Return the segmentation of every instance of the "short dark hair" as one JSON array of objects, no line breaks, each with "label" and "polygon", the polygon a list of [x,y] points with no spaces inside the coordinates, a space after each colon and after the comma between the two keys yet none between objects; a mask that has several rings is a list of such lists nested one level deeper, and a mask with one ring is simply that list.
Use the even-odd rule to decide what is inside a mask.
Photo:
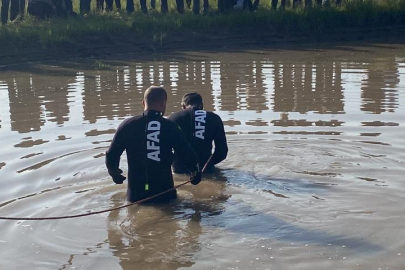
[{"label": "short dark hair", "polygon": [[144,98],[147,104],[154,104],[162,101],[166,101],[167,99],[167,94],[166,90],[162,87],[156,86],[151,86],[146,90],[144,94]]},{"label": "short dark hair", "polygon": [[199,106],[203,104],[203,100],[201,95],[196,92],[191,92],[193,93],[188,93],[184,95],[182,99],[182,103],[187,106]]}]

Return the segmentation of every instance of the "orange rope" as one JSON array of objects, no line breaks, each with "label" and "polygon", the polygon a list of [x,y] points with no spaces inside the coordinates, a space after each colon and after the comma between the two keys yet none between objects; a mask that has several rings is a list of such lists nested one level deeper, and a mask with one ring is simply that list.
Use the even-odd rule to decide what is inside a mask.
[{"label": "orange rope", "polygon": [[[65,216],[43,217],[44,218],[38,217],[29,218],[27,217],[0,217],[0,220],[32,220],[30,221],[37,220],[51,220],[68,219],[81,217],[95,215],[121,209],[124,208],[137,204],[143,203],[164,194],[176,189],[192,181],[190,180],[189,180],[185,182],[167,190],[149,197],[138,201],[121,206],[113,208],[111,208],[99,211],[92,212],[81,214]],[[203,173],[207,167],[213,156],[212,154],[202,170]]]}]

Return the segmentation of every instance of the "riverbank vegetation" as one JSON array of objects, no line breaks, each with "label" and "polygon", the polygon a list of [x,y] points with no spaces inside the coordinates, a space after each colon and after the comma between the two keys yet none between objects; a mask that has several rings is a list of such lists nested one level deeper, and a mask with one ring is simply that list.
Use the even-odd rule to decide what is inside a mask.
[{"label": "riverbank vegetation", "polygon": [[[198,15],[187,9],[184,14],[177,14],[175,0],[169,0],[169,13],[163,14],[155,10],[145,14],[139,11],[139,6],[135,8],[135,12],[129,15],[124,12],[125,6],[124,0],[122,11],[104,12],[92,12],[83,16],[38,21],[27,15],[17,21],[0,27],[0,55],[21,52],[21,50],[36,50],[90,48],[94,46],[112,46],[116,44],[140,44],[158,47],[169,41],[190,42],[191,44],[209,39],[219,39],[231,36],[260,37],[274,35],[292,36],[319,35],[344,30],[358,30],[396,26],[405,26],[405,0],[390,0],[386,1],[370,0],[362,0],[344,1],[339,5],[324,0],[322,6],[312,2],[310,6],[304,7],[307,2],[295,2],[294,7],[292,2],[285,1],[279,2],[276,10],[270,1],[262,2],[254,12],[248,10],[230,10],[224,14],[219,12],[216,8],[216,2],[210,2],[212,8],[207,13]],[[74,0],[74,10],[79,14],[79,1]]]}]

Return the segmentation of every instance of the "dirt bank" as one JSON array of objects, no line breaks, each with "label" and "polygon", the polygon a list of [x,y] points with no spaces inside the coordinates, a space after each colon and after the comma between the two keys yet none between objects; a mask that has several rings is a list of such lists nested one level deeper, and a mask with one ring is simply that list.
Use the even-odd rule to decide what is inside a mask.
[{"label": "dirt bank", "polygon": [[367,29],[339,29],[320,34],[272,33],[264,33],[256,31],[237,33],[207,33],[185,32],[173,34],[158,41],[149,38],[131,37],[125,39],[109,38],[93,36],[76,44],[67,43],[62,46],[51,48],[42,48],[38,46],[19,44],[5,46],[0,43],[0,67],[5,68],[9,65],[40,61],[61,60],[72,58],[97,58],[110,57],[115,55],[128,53],[146,55],[152,52],[164,51],[217,49],[248,48],[270,48],[281,49],[286,48],[305,49],[319,47],[333,47],[341,45],[352,45],[350,46],[373,44],[405,44],[405,26],[396,26]]}]

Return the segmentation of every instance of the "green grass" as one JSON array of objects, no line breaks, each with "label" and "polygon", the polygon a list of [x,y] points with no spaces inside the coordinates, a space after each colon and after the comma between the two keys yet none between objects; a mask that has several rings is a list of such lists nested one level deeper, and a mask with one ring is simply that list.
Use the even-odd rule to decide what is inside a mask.
[{"label": "green grass", "polygon": [[[190,10],[181,15],[176,13],[174,0],[169,0],[169,14],[162,14],[157,11],[152,11],[147,16],[137,11],[131,15],[124,14],[126,12],[93,13],[75,18],[61,19],[52,19],[48,21],[37,21],[27,15],[22,21],[12,23],[0,27],[0,49],[11,46],[18,48],[33,47],[49,49],[62,47],[66,48],[89,45],[90,44],[97,45],[114,42],[124,42],[129,41],[142,43],[146,42],[161,45],[168,39],[172,39],[181,36],[191,38],[200,35],[204,36],[248,35],[262,35],[280,33],[287,35],[305,35],[325,33],[345,28],[357,29],[401,25],[405,25],[405,0],[376,1],[368,0],[362,1],[358,0],[345,2],[341,7],[332,6],[321,8],[313,8],[305,10],[303,8],[272,11],[269,7],[269,0],[262,3],[257,12],[237,11],[232,11],[227,14],[220,14],[215,10],[216,2],[211,1],[212,10],[208,14],[202,15],[193,15]],[[78,12],[78,0],[74,0],[74,9]],[[139,1],[135,1],[136,5],[135,9],[139,11]],[[159,10],[160,4],[157,0],[156,6]],[[125,9],[125,1],[123,1],[123,9]]]}]

